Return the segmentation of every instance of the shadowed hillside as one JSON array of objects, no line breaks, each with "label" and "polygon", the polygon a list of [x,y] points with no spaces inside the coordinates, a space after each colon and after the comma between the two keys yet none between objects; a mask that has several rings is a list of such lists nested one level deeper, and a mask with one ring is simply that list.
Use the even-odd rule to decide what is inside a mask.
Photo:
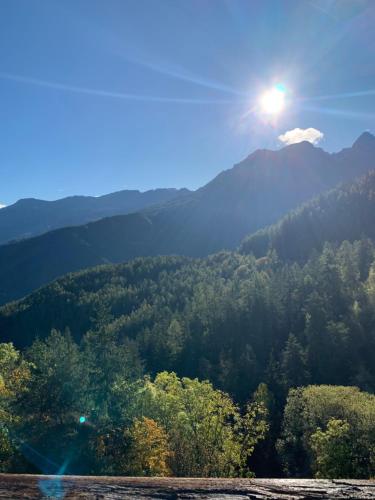
[{"label": "shadowed hillside", "polygon": [[353,241],[365,237],[375,239],[375,170],[356,182],[342,186],[306,204],[300,208],[290,213],[276,224],[261,230],[246,238],[240,246],[240,253],[252,253],[257,257],[265,256],[270,250],[275,250],[281,259],[290,260],[305,261],[313,251],[320,251],[326,241],[340,243],[345,240]]},{"label": "shadowed hillside", "polygon": [[330,154],[305,142],[289,146],[277,151],[259,150],[231,169],[223,172],[205,186],[197,191],[154,208],[135,214],[104,219],[87,225],[62,229],[31,239],[0,247],[0,301],[4,303],[22,296],[63,274],[99,264],[121,262],[138,256],[176,254],[192,256],[204,256],[222,249],[236,248],[245,235],[276,221],[288,211],[295,208],[303,202],[343,181],[348,181],[366,172],[374,166],[375,150],[375,137],[365,132],[351,147],[336,154]]},{"label": "shadowed hillside", "polygon": [[34,199],[22,199],[11,205],[0,210],[0,245],[9,241],[31,237],[62,227],[83,224],[106,217],[139,211],[152,205],[158,204],[189,193],[188,189],[156,189],[141,193],[135,190],[125,190],[97,197],[85,196],[73,196],[53,201],[49,201]]}]

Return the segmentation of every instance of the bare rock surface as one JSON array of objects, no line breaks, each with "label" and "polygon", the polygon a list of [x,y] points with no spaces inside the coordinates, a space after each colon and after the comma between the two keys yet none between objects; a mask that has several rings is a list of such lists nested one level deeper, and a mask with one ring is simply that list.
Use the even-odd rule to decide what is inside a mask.
[{"label": "bare rock surface", "polygon": [[26,499],[30,500],[39,499],[62,499],[69,500],[74,499],[107,500],[132,499],[164,499],[168,500],[177,499],[232,499],[236,500],[255,499],[279,500],[362,499],[375,499],[375,481],[351,480],[280,479],[248,479],[154,478],[104,477],[84,476],[49,476],[0,474],[0,499]]}]

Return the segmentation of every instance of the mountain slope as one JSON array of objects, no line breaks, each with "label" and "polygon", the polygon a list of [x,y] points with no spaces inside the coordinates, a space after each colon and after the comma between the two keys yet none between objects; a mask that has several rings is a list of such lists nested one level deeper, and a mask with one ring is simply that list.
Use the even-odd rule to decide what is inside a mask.
[{"label": "mountain slope", "polygon": [[156,189],[144,192],[133,190],[125,190],[97,197],[83,196],[74,196],[52,201],[33,199],[22,199],[11,205],[0,210],[0,244],[15,240],[35,236],[59,228],[67,226],[80,225],[106,217],[140,211],[150,206],[165,202],[177,197],[185,195],[190,192],[186,189]]},{"label": "mountain slope", "polygon": [[352,241],[367,237],[375,241],[375,170],[364,177],[352,183],[341,186],[317,198],[285,216],[281,221],[276,224],[261,230],[248,237],[241,243],[240,252],[246,254],[252,253],[257,257],[265,256],[270,250],[275,250],[282,260],[305,261],[314,250],[321,251],[325,242],[340,243],[345,240]]},{"label": "mountain slope", "polygon": [[305,142],[286,147],[278,151],[259,150],[231,169],[223,172],[205,186],[195,192],[137,214],[107,218],[87,225],[57,230],[35,238],[0,247],[0,299],[2,303],[19,297],[69,271],[74,271],[98,264],[124,261],[138,256],[168,254],[178,254],[190,256],[204,256],[222,249],[229,249],[237,247],[245,235],[275,222],[282,216],[302,203],[343,181],[347,181],[361,175],[375,166],[375,136],[365,133],[351,147],[335,154],[330,154]]},{"label": "mountain slope", "polygon": [[353,244],[347,243],[338,249],[328,246],[302,266],[272,260],[266,263],[257,261],[253,256],[224,252],[202,259],[172,256],[139,258],[124,264],[101,266],[68,275],[34,292],[25,299],[0,307],[0,340],[22,347],[30,345],[36,337],[46,338],[54,327],[63,332],[68,327],[74,339],[80,341],[85,335],[99,342],[105,353],[105,345],[122,345],[130,339],[145,365],[146,372],[153,374],[164,370],[175,371],[180,375],[211,380],[216,386],[236,396],[237,400],[246,401],[260,382],[273,380],[274,387],[286,383],[296,387],[305,383],[358,385],[372,392],[375,387],[375,318],[373,305],[375,298],[375,245],[359,240]]}]

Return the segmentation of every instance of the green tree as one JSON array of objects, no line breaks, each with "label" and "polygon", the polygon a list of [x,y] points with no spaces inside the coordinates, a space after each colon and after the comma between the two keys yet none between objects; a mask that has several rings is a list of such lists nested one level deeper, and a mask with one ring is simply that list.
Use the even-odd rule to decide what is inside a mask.
[{"label": "green tree", "polygon": [[154,420],[166,430],[170,445],[170,449],[173,454],[171,458],[171,468],[174,475],[185,476],[232,476],[243,474],[248,456],[252,453],[256,440],[263,436],[263,428],[256,421],[257,412],[255,408],[250,407],[242,419],[238,408],[226,394],[214,389],[209,382],[201,382],[196,379],[179,378],[173,373],[164,372],[157,375],[154,382],[148,381],[140,402],[142,414]]},{"label": "green tree", "polygon": [[[290,390],[285,408],[282,429],[281,437],[278,443],[278,449],[287,474],[293,476],[310,476],[314,471],[314,467],[319,473],[319,466],[314,463],[314,448],[317,458],[322,459],[323,466],[330,466],[336,437],[339,447],[336,453],[343,455],[348,438],[350,445],[350,471],[348,467],[348,458],[337,463],[337,468],[341,462],[342,470],[335,469],[334,473],[341,477],[347,474],[351,477],[364,478],[372,477],[375,472],[375,396],[365,392],[361,392],[357,387],[333,386],[322,385]],[[335,424],[328,425],[334,418]],[[335,421],[345,422],[343,426]]]},{"label": "green tree", "polygon": [[82,441],[86,441],[86,434],[90,427],[80,425],[80,416],[88,417],[90,413],[90,403],[88,395],[88,374],[85,360],[69,333],[62,334],[54,330],[45,341],[36,341],[27,353],[27,358],[32,364],[31,376],[27,385],[27,391],[19,397],[16,406],[19,417],[18,428],[22,451],[32,467],[43,472],[54,473],[65,463],[68,471],[85,471],[86,459],[82,461]]},{"label": "green tree", "polygon": [[325,432],[319,427],[311,437],[311,446],[314,456],[313,469],[317,478],[338,478],[355,477],[355,472],[353,469],[352,444],[350,441],[350,427],[348,422],[338,419],[331,418],[328,423]]},{"label": "green tree", "polygon": [[284,379],[284,383],[286,388],[302,386],[306,384],[308,377],[306,362],[306,355],[300,343],[294,335],[290,334],[287,341],[285,348],[282,354],[282,361],[281,366]]}]

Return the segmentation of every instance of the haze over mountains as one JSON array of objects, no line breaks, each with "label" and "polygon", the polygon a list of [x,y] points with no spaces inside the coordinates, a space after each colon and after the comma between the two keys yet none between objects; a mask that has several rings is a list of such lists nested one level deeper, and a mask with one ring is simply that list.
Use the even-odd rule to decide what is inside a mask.
[{"label": "haze over mountains", "polygon": [[326,193],[290,212],[277,223],[260,230],[246,238],[241,244],[240,252],[246,254],[253,254],[259,258],[267,255],[269,251],[275,250],[279,258],[284,261],[305,262],[313,252],[320,252],[326,242],[340,243],[346,240],[351,242],[366,238],[375,241],[375,171],[371,171],[365,176],[353,182],[338,187]]},{"label": "haze over mountains", "polygon": [[366,132],[359,137],[352,146],[338,153],[330,154],[306,142],[291,145],[277,151],[257,150],[231,169],[224,171],[206,185],[195,192],[186,194],[169,201],[133,214],[106,218],[86,225],[55,230],[40,236],[0,247],[0,299],[2,303],[18,298],[63,274],[100,264],[121,262],[139,256],[167,254],[179,254],[189,256],[204,256],[222,249],[235,249],[246,235],[275,222],[290,210],[342,182],[346,182],[364,174],[375,167],[375,137]]},{"label": "haze over mountains", "polygon": [[[154,294],[153,281],[162,287],[162,274],[177,273],[181,270],[192,267],[195,272],[202,267],[215,273],[215,265],[219,268],[226,254],[219,253],[206,259],[194,259],[183,257],[163,257],[152,259],[138,259],[126,264],[117,264],[99,267],[68,275],[32,293],[25,299],[0,307],[0,331],[6,339],[23,346],[32,343],[36,334],[45,338],[54,327],[62,331],[68,326],[73,334],[79,339],[99,321],[94,312],[101,300],[97,295],[102,293],[108,300],[105,307],[109,307],[115,316],[123,309],[129,315],[135,304],[134,287],[139,287],[137,307],[142,309],[142,301],[147,297],[151,303]],[[354,243],[354,252],[364,271],[361,279],[366,279],[373,257],[372,247],[375,240],[375,169],[359,179],[329,191],[289,213],[277,223],[251,235],[242,242],[239,253],[231,253],[237,267],[241,267],[241,258],[252,254],[257,258],[265,256],[271,250],[275,250],[282,265],[294,263],[305,264],[308,259],[321,253],[325,244],[343,245],[341,251],[342,256],[351,249],[348,242]],[[256,266],[260,269],[271,259],[259,259]],[[121,288],[120,298],[108,298],[118,293]],[[194,279],[200,279],[198,272]],[[93,308],[88,314],[87,307]],[[88,298],[83,300],[85,293]]]},{"label": "haze over mountains", "polygon": [[[96,295],[101,294],[110,296],[118,292],[117,288],[126,289],[137,285],[140,289],[137,307],[141,308],[142,300],[147,296],[150,301],[155,291],[147,280],[162,281],[161,273],[176,273],[181,268],[193,266],[195,270],[204,267],[215,272],[215,264],[219,267],[225,258],[225,254],[218,254],[206,259],[193,260],[185,257],[162,257],[158,259],[139,259],[127,264],[117,264],[98,267],[66,276],[34,292],[24,299],[4,306],[0,310],[0,331],[7,340],[15,341],[20,345],[31,343],[36,335],[47,336],[53,327],[62,330],[68,325],[72,333],[79,338],[99,321],[92,310],[88,315],[87,307],[97,307],[101,300]],[[278,223],[265,228],[245,238],[240,246],[239,253],[232,253],[234,260],[252,254],[257,258],[265,256],[271,250],[275,250],[282,264],[298,263],[305,264],[308,259],[321,253],[326,242],[340,245],[344,242],[356,242],[356,257],[365,271],[362,279],[366,278],[373,256],[372,248],[375,241],[375,169],[361,178],[338,187],[314,199],[286,215]],[[106,305],[117,315],[119,309],[123,308],[129,313],[134,305],[133,292],[128,290],[125,294],[127,300],[111,299]],[[257,262],[259,270],[270,259],[259,259]],[[81,300],[85,293],[90,300]],[[347,251],[342,246],[342,255]],[[235,265],[241,266],[240,259]],[[46,315],[41,311],[50,311]],[[35,326],[30,331],[30,324]]]},{"label": "haze over mountains", "polygon": [[124,190],[98,197],[86,196],[72,196],[52,201],[41,200],[32,198],[22,199],[0,211],[0,244],[15,240],[38,235],[57,228],[82,224],[106,217],[139,211],[145,208],[189,193],[188,189],[174,189],[156,189],[143,192],[135,190]]}]

